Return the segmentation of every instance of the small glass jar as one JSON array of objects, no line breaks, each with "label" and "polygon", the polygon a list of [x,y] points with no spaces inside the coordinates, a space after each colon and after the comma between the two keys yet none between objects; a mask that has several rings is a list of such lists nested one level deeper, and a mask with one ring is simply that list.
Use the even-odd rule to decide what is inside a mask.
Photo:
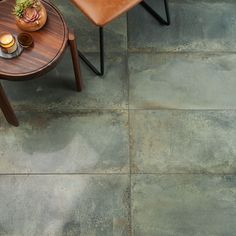
[{"label": "small glass jar", "polygon": [[4,53],[10,53],[8,54],[15,52],[17,49],[17,43],[15,38],[12,34],[8,32],[3,32],[5,33],[0,34],[0,44],[1,48]]}]

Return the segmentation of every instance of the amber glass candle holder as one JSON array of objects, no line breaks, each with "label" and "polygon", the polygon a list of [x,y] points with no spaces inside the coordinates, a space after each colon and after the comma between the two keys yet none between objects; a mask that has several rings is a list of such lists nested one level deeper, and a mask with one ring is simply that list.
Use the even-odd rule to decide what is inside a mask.
[{"label": "amber glass candle holder", "polygon": [[6,53],[14,53],[17,49],[17,43],[15,38],[12,34],[8,32],[5,32],[0,34],[0,46],[3,52]]}]

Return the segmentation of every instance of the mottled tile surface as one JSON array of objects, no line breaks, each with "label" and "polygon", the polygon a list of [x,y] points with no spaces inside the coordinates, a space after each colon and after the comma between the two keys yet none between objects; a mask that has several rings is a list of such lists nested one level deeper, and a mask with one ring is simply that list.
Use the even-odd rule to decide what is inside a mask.
[{"label": "mottled tile surface", "polygon": [[143,175],[132,177],[132,197],[133,201],[132,206],[133,230],[135,236],[155,236],[159,235],[164,236],[191,236],[195,235],[200,236],[220,236],[224,235],[231,236],[235,236],[236,226],[235,222],[236,214],[236,180],[235,176],[228,176],[224,177],[220,176],[190,175],[171,175],[167,176]]},{"label": "mottled tile surface", "polygon": [[[136,8],[129,13],[128,29],[129,33],[129,48],[132,50],[137,50],[144,49],[154,51],[229,51],[227,52],[236,51],[236,5],[234,0],[227,0],[223,1],[219,0],[201,0],[197,1],[193,0],[175,0],[169,2],[170,8],[171,22],[171,26],[162,26],[140,6]],[[163,0],[149,0],[148,3],[164,16],[163,11]]]},{"label": "mottled tile surface", "polygon": [[0,176],[0,207],[1,211],[0,224],[0,235],[7,236],[49,236],[112,236],[129,236],[129,191],[127,191],[129,182],[129,176],[67,176]]},{"label": "mottled tile surface", "polygon": [[[49,73],[40,78],[25,82],[16,83],[4,81],[3,85],[20,121],[18,129],[8,124],[0,112],[0,236],[235,236],[236,202],[236,79],[236,0],[169,0],[171,19],[171,27],[162,26],[139,5],[129,12],[128,17],[124,14],[104,28],[105,50],[105,74],[102,78],[95,75],[81,62],[82,74],[85,86],[81,93],[76,92],[71,57],[68,50],[57,67]],[[96,66],[99,66],[98,41],[98,29],[77,9],[67,0],[52,0],[62,12],[69,26],[75,30],[78,46]],[[163,16],[163,0],[145,0]]]},{"label": "mottled tile surface", "polygon": [[234,111],[164,111],[132,111],[130,116],[131,122],[131,136],[132,142],[131,149],[132,171],[135,173],[206,173],[236,173],[236,112]]},{"label": "mottled tile surface", "polygon": [[127,128],[128,117],[127,112],[111,111],[90,111],[86,110],[81,112],[62,114],[63,113],[55,114],[26,112],[18,113],[21,123],[19,128],[14,128],[5,123],[6,125],[0,127],[0,173],[90,173],[102,173],[129,172],[128,132]]},{"label": "mottled tile surface", "polygon": [[130,55],[129,60],[130,86],[130,108],[137,108],[149,109],[166,108],[191,109],[236,109],[236,95],[235,91],[236,83],[235,77],[236,71],[236,55],[232,54],[215,55],[201,54],[147,54],[135,53]]},{"label": "mottled tile surface", "polygon": [[[59,65],[54,70],[42,77],[28,81],[14,83],[6,81],[3,82],[4,87],[13,105],[18,109],[24,109],[53,110],[64,111],[87,108],[106,109],[114,109],[127,108],[128,90],[127,65],[127,59],[125,55],[117,54],[110,54],[106,59],[106,72],[103,78],[96,76],[82,63],[83,67],[82,74],[85,86],[82,93],[77,92],[75,89],[75,82],[72,64],[69,53],[67,53]],[[97,57],[93,54],[92,56],[95,62],[97,62]]]}]

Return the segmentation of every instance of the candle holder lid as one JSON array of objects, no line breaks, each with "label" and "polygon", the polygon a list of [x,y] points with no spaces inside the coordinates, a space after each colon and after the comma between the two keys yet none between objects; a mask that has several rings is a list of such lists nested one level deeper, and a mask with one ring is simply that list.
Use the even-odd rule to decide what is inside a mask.
[{"label": "candle holder lid", "polygon": [[[16,40],[17,46],[17,50],[15,52],[11,53],[4,53],[0,47],[0,58],[8,59],[12,59],[17,57],[20,56],[23,51],[23,47],[19,44],[18,40]],[[14,37],[16,38],[15,34]]]}]

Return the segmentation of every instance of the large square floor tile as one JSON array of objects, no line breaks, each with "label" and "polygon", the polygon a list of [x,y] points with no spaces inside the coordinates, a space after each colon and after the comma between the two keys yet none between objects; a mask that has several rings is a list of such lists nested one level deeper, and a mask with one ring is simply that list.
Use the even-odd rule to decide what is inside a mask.
[{"label": "large square floor tile", "polygon": [[5,236],[102,236],[129,236],[130,227],[129,218],[129,176],[92,176],[62,175],[60,176],[0,176],[0,235]]},{"label": "large square floor tile", "polygon": [[80,112],[70,113],[34,113],[31,111],[26,111],[18,114],[20,123],[20,127],[16,128],[9,125],[1,117],[0,136],[0,173],[92,173],[129,173],[128,129],[127,128],[128,116],[127,112],[119,111],[93,111],[85,110]]},{"label": "large square floor tile", "polygon": [[[236,5],[234,0],[197,0],[170,0],[169,4],[171,19],[171,26],[162,26],[149,14],[140,6],[129,12],[128,24],[129,40],[128,46],[130,50],[134,50],[136,51],[142,49],[154,51],[236,51]],[[164,17],[163,9],[164,7],[163,0],[148,0],[147,2]]]},{"label": "large square floor tile", "polygon": [[[18,82],[4,81],[3,85],[10,99],[10,100],[17,109],[27,109],[31,110],[32,108],[40,110],[56,110],[63,111],[74,110],[82,108],[114,109],[127,108],[128,81],[127,68],[127,59],[126,55],[116,54],[111,54],[106,57],[106,71],[104,77],[98,77],[92,72],[81,61],[82,69],[82,75],[85,86],[82,92],[76,92],[74,74],[70,55],[67,51],[67,53],[58,66],[52,71],[42,77],[27,81]],[[89,54],[96,61],[98,59],[96,54]]]},{"label": "large square floor tile", "polygon": [[236,85],[236,81],[235,77],[236,71],[236,55],[232,54],[216,55],[194,54],[180,54],[178,53],[148,54],[135,53],[130,55],[129,60],[130,86],[130,108],[135,108],[154,109],[158,108],[203,109],[236,109],[236,95],[235,91]]},{"label": "large square floor tile", "polygon": [[218,177],[220,176],[176,175],[163,176],[147,175],[141,175],[132,177],[132,212],[134,236],[197,236],[234,236],[236,229],[235,219],[236,217],[236,177],[232,176]]},{"label": "large square floor tile", "polygon": [[132,173],[229,173],[233,174],[236,173],[236,112],[232,111],[162,111],[132,111],[130,117],[130,126],[132,140],[130,154],[131,152]]}]

